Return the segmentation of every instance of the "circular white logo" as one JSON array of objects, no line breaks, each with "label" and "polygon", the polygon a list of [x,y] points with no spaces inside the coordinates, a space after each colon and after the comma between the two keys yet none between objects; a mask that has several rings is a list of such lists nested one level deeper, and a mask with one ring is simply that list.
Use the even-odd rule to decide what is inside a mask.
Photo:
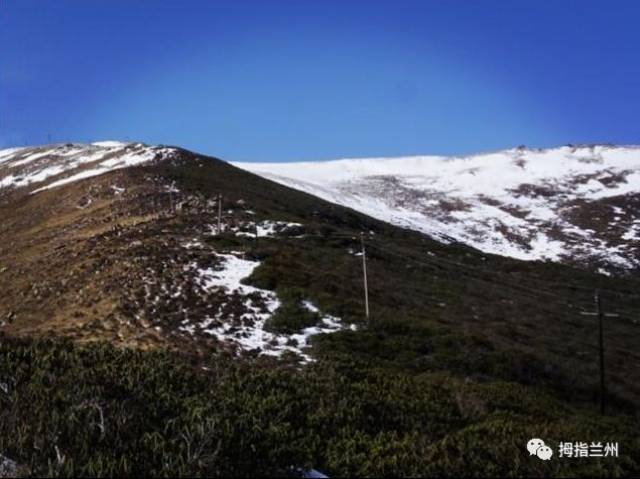
[{"label": "circular white logo", "polygon": [[542,439],[536,438],[531,438],[528,442],[526,447],[530,455],[535,455],[542,460],[546,461],[550,460],[553,455],[552,449],[546,445]]}]

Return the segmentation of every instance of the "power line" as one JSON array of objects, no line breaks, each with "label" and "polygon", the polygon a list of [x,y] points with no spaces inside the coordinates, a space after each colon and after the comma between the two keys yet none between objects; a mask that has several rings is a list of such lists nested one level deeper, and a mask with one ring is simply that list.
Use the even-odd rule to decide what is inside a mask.
[{"label": "power line", "polygon": [[[575,284],[562,283],[551,281],[547,279],[542,280],[532,277],[528,277],[526,281],[542,285],[545,287],[556,286],[569,289],[577,289],[590,294],[594,291],[592,286],[586,286]],[[473,269],[486,274],[486,271],[482,268],[465,264],[452,260],[439,257],[430,256],[430,261],[438,262],[456,266],[467,269]],[[599,288],[600,291],[612,294],[638,298],[640,301],[640,293],[630,292],[625,292],[618,290],[612,290],[604,288]],[[356,235],[341,233],[332,233],[325,235],[312,235],[317,237],[326,238],[332,237],[337,238],[351,239],[356,240]],[[375,243],[379,240],[372,235],[369,239],[370,243]],[[384,246],[385,250],[389,246],[385,244]]]},{"label": "power line", "polygon": [[[558,300],[566,301],[566,297],[544,291],[531,289],[520,285],[516,285],[499,280],[497,275],[491,279],[482,278],[475,276],[471,276],[469,271],[478,272],[485,274],[488,272],[480,270],[476,268],[470,269],[461,264],[455,264],[463,270],[463,274],[469,275],[469,278],[476,281],[480,281],[495,286],[505,287],[520,292],[525,291],[531,293],[535,299],[539,300],[540,295],[546,295],[545,294]],[[432,268],[441,266],[440,261],[435,261],[431,258],[424,258],[424,260],[418,260],[396,253],[390,252],[387,248],[382,252],[400,258],[404,261]],[[378,248],[378,245],[373,244],[374,248]]]},{"label": "power line", "polygon": [[[423,258],[422,262],[398,253],[397,256],[401,256],[406,261],[410,261],[424,264],[424,261],[434,264],[441,264],[455,266],[468,271],[474,271],[483,275],[487,274],[486,270],[454,261],[429,255]],[[575,285],[569,285],[562,283],[547,282],[546,280],[538,280],[527,276],[526,281],[532,283],[547,286],[555,284],[570,289],[576,289],[591,294],[594,288],[590,287]],[[534,290],[520,285],[519,284],[518,288],[526,289],[537,295],[541,294],[557,298],[565,299],[564,297],[539,287]],[[618,291],[604,289],[600,288],[601,291],[609,292],[618,295],[622,295],[626,294]],[[389,246],[385,243],[383,252],[389,254]],[[378,246],[375,239],[369,242],[374,246]],[[485,281],[498,282],[496,273],[494,279]],[[504,275],[509,273],[500,273]],[[384,247],[380,244],[381,249]]]}]

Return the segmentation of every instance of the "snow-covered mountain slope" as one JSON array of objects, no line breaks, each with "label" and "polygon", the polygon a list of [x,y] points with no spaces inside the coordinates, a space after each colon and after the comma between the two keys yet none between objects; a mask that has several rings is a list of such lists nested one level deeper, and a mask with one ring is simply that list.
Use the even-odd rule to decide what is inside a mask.
[{"label": "snow-covered mountain slope", "polygon": [[422,156],[394,158],[375,158],[293,163],[234,163],[239,167],[291,187],[351,208],[391,223],[423,232],[445,241],[459,241],[486,252],[527,260],[547,260],[567,262],[597,268],[602,272],[637,269],[640,265],[640,148],[597,145],[537,150],[519,148],[493,153],[462,157]]},{"label": "snow-covered mountain slope", "polygon": [[62,144],[0,150],[0,193],[19,188],[26,188],[32,192],[40,191],[126,167],[133,166],[164,158],[174,150],[170,148],[148,146],[141,143],[124,143],[112,141],[106,141],[89,144]]}]

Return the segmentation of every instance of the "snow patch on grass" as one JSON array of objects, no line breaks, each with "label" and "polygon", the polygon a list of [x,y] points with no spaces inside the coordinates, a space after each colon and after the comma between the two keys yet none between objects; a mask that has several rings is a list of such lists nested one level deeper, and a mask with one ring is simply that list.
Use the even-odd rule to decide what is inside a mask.
[{"label": "snow patch on grass", "polygon": [[[304,363],[313,360],[305,350],[310,346],[311,338],[317,335],[335,332],[346,329],[339,318],[324,314],[310,301],[304,301],[304,307],[320,315],[321,319],[317,325],[302,329],[299,333],[288,335],[269,332],[265,330],[265,324],[279,308],[281,303],[275,292],[245,284],[244,280],[249,277],[260,264],[260,262],[239,258],[239,252],[227,254],[216,254],[220,262],[216,267],[200,268],[196,270],[197,280],[206,291],[221,290],[228,297],[242,297],[244,312],[239,321],[229,321],[225,314],[224,305],[215,317],[209,317],[196,324],[185,322],[180,329],[191,334],[197,331],[216,337],[219,341],[233,344],[245,351],[258,351],[259,354],[278,357],[287,352],[298,355]],[[355,325],[349,327],[355,330]]]},{"label": "snow patch on grass", "polygon": [[[253,238],[257,236],[258,238],[269,237],[273,237],[279,234],[285,233],[292,228],[302,227],[301,223],[278,221],[266,220],[258,223],[244,223],[231,229],[235,232],[235,236]],[[251,231],[246,231],[248,229]]]}]

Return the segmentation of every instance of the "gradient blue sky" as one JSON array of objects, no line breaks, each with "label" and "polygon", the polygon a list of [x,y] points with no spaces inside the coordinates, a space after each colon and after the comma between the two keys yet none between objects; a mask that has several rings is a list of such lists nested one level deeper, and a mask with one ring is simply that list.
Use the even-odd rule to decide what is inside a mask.
[{"label": "gradient blue sky", "polygon": [[178,145],[230,160],[271,161],[431,153],[458,154],[504,148],[517,145],[548,146],[582,142],[640,143],[640,1],[453,1],[297,1],[275,0],[246,1],[90,0],[0,0],[0,146],[46,143],[48,133],[54,141],[134,140]]}]

